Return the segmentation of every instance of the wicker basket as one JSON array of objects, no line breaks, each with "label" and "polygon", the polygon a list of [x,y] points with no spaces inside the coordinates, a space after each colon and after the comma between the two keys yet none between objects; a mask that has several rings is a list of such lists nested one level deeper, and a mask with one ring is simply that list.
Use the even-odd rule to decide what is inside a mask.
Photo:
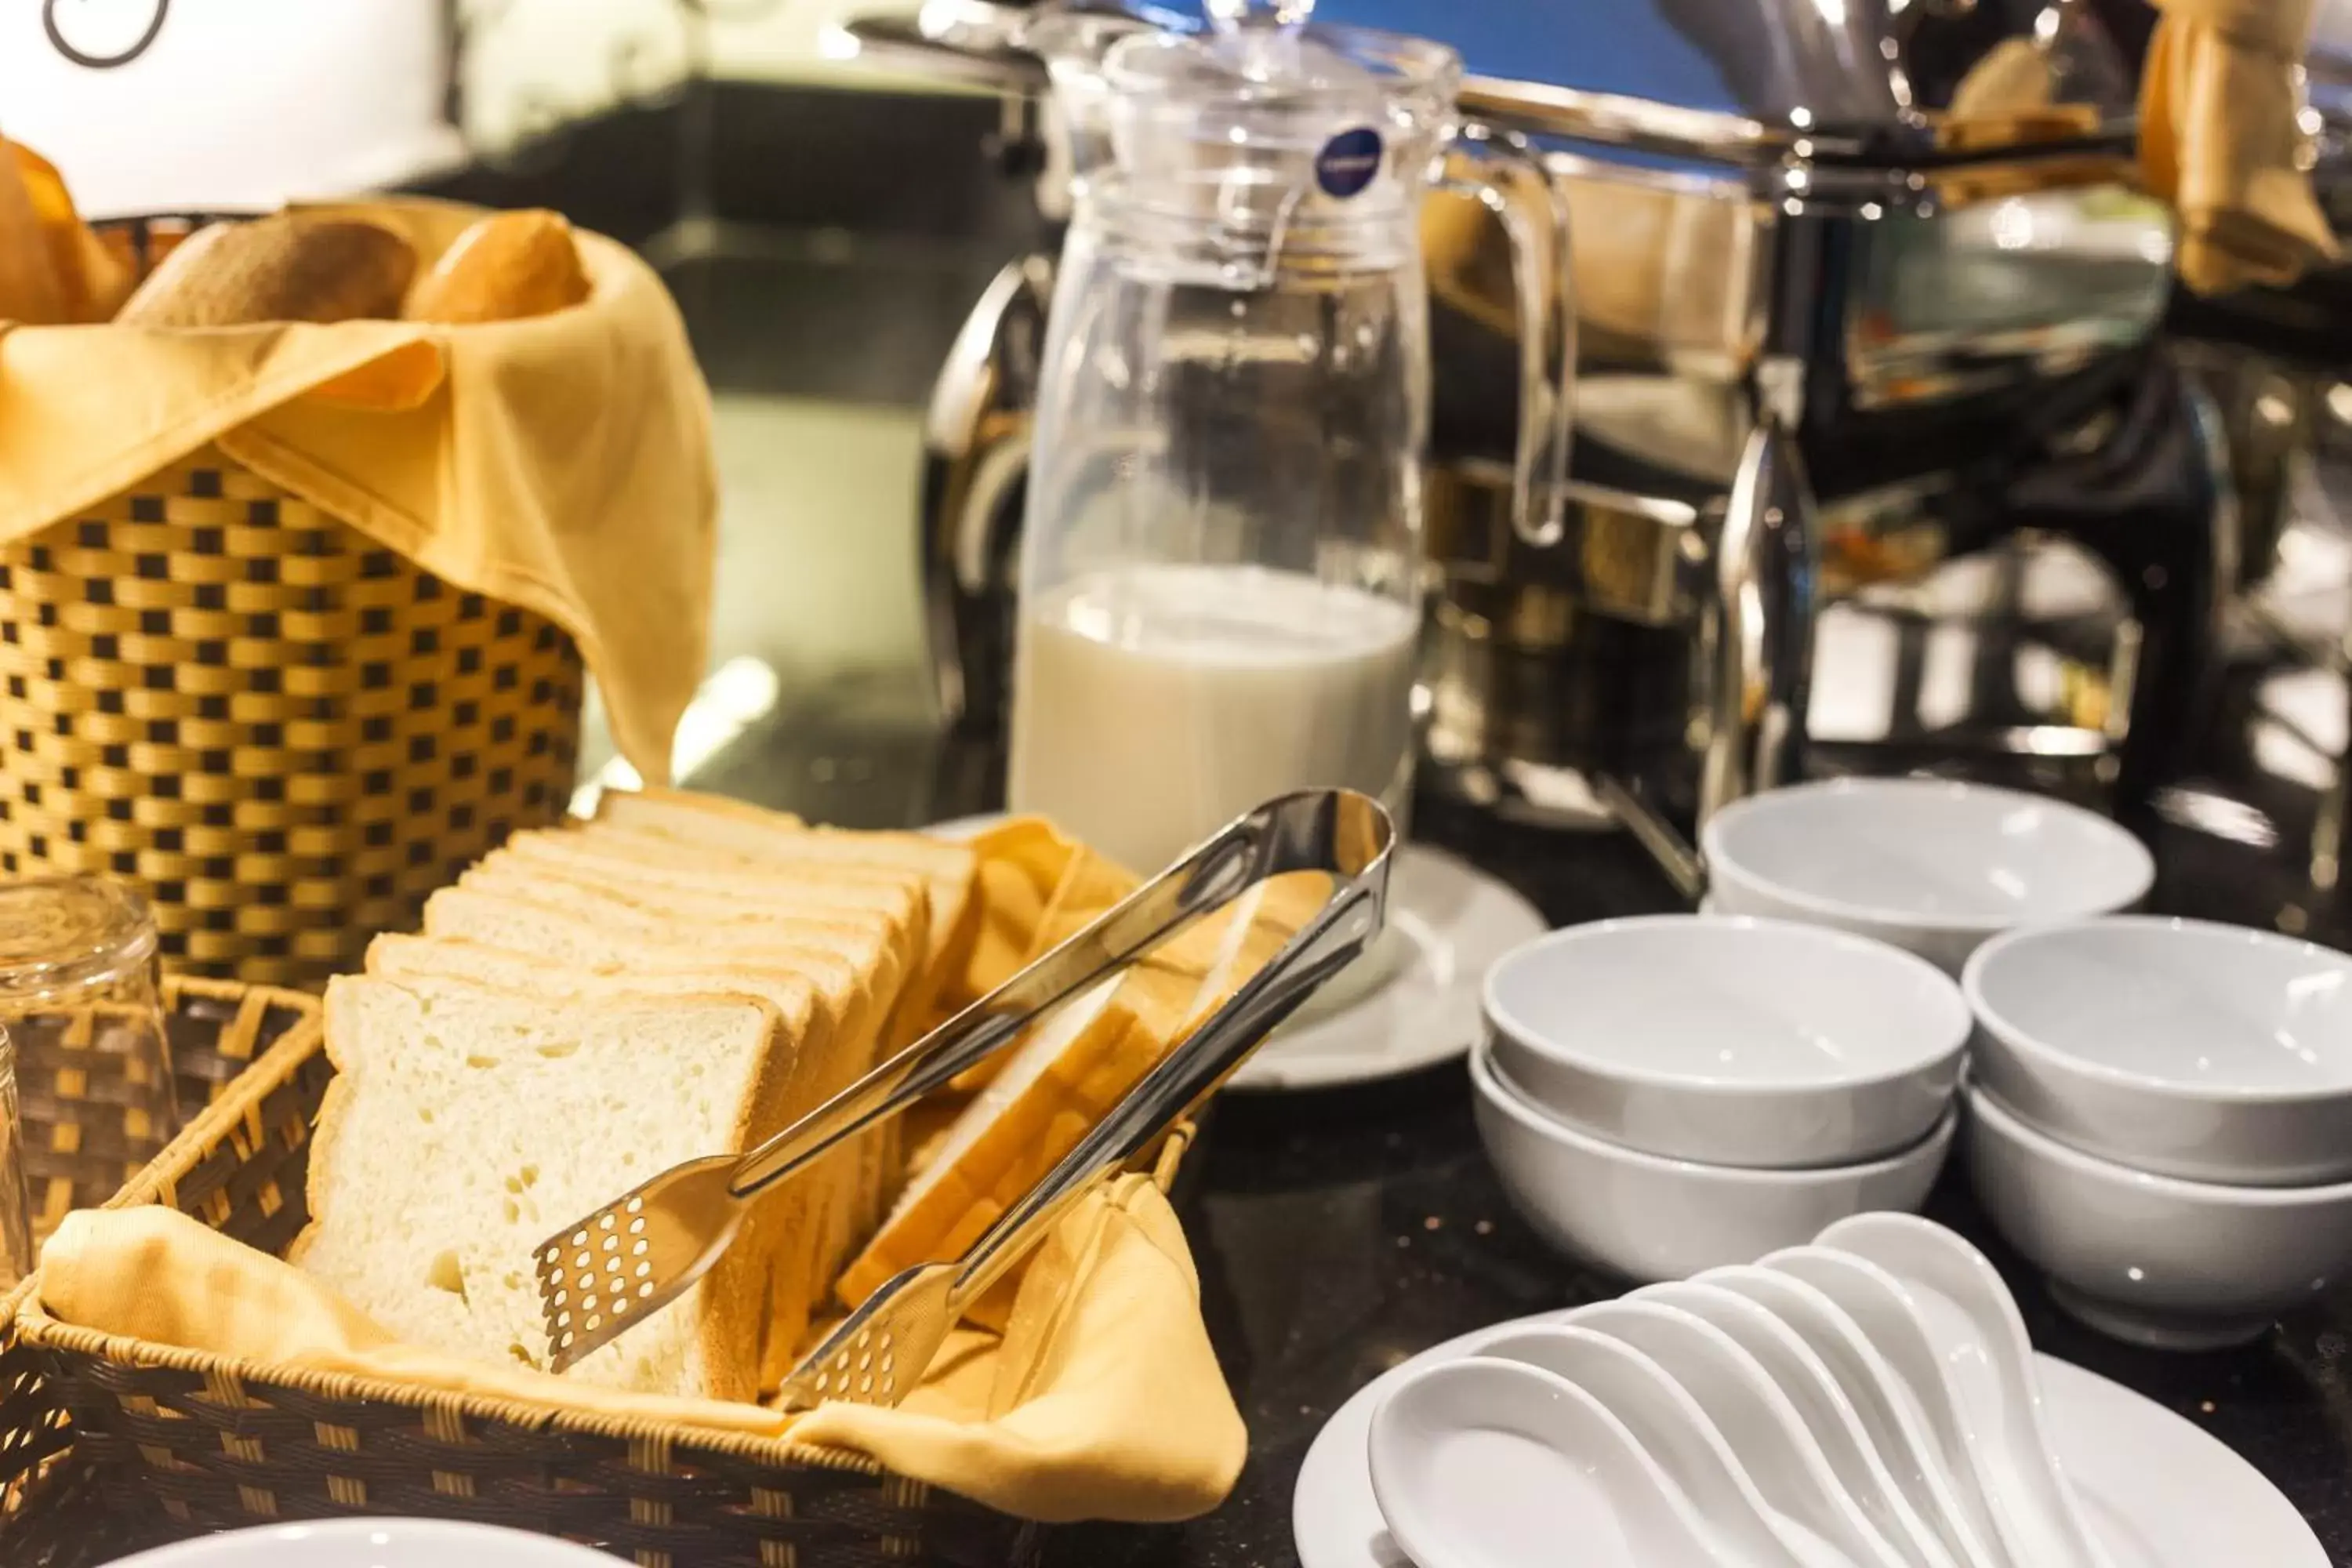
[{"label": "wicker basket", "polygon": [[373,931],[413,926],[424,898],[520,826],[552,820],[573,784],[583,674],[572,639],[539,616],[454,587],[208,447],[100,504],[0,549],[0,873],[96,870],[139,880],[155,906],[167,967],[257,983],[310,985],[352,967]]},{"label": "wicker basket", "polygon": [[[104,1204],[137,1172],[125,1170],[123,1151],[135,1142],[121,1124],[125,1102],[89,1064],[104,1058],[77,1044],[89,1037],[68,1016],[50,1014],[18,1019],[10,1033],[16,1050],[26,1158],[37,1235],[44,1237],[65,1211]],[[11,1339],[5,1326],[17,1295],[0,1302],[0,1561],[15,1568],[102,1560],[98,1541],[115,1537],[94,1528],[94,1470],[64,1458],[73,1441],[58,1386],[44,1375],[37,1357]],[[317,1043],[319,1002],[306,994],[198,979],[166,977],[163,992],[180,1108],[189,1131],[164,1152],[165,1161],[215,1137],[211,1109],[247,1068],[282,1044],[308,1052]],[[232,1170],[217,1162],[191,1176],[192,1189],[218,1190]],[[79,1554],[89,1536],[89,1557]]]},{"label": "wicker basket", "polygon": [[[15,1474],[24,1499],[13,1516],[0,1516],[0,1562],[11,1568],[76,1568],[153,1541],[270,1521],[360,1514],[424,1515],[507,1525],[582,1540],[654,1568],[873,1568],[913,1563],[977,1568],[1033,1563],[1040,1528],[889,1473],[856,1456],[420,1391],[399,1384],[244,1363],[27,1320],[0,1328],[15,1339],[0,1345],[0,1488]],[[304,1223],[309,1130],[332,1073],[316,1028],[288,1034],[114,1203],[170,1202],[228,1236],[280,1253]],[[1173,1181],[1187,1140],[1171,1138],[1157,1167],[1163,1186]]]}]

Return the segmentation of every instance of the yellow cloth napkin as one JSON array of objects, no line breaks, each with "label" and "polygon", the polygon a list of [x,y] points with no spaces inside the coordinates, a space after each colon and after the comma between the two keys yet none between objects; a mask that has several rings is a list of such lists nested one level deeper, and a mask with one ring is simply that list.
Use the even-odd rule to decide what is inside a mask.
[{"label": "yellow cloth napkin", "polygon": [[1092,1518],[1149,1523],[1192,1517],[1217,1506],[1231,1489],[1245,1455],[1246,1436],[1201,1322],[1197,1277],[1174,1214],[1148,1177],[1125,1176],[1064,1220],[1025,1268],[1003,1336],[965,1328],[950,1342],[921,1388],[896,1410],[832,1405],[792,1417],[756,1406],[632,1394],[404,1345],[301,1272],[160,1205],[70,1215],[43,1251],[37,1300],[25,1309],[86,1330],[311,1372],[369,1377],[529,1407],[681,1426],[864,1455],[890,1470],[963,1495],[1008,1513],[1051,1522]]},{"label": "yellow cloth napkin", "polygon": [[2174,205],[2181,221],[2175,268],[2190,289],[2209,295],[2252,284],[2289,285],[2311,266],[2336,258],[2336,241],[2313,195],[2296,116],[2304,101],[2295,76],[2313,24],[2313,0],[2158,0],[2161,15],[2143,71],[2140,110],[2140,164],[2147,187]]},{"label": "yellow cloth napkin", "polygon": [[[68,519],[208,443],[455,584],[537,611],[572,635],[604,692],[619,749],[647,781],[667,781],[671,731],[702,674],[716,531],[709,398],[675,306],[657,277],[623,246],[584,232],[576,237],[593,294],[581,306],[534,319],[467,326],[374,321],[193,330],[0,324],[0,544]],[[427,267],[480,212],[436,202],[387,201],[341,207],[405,233]]]}]

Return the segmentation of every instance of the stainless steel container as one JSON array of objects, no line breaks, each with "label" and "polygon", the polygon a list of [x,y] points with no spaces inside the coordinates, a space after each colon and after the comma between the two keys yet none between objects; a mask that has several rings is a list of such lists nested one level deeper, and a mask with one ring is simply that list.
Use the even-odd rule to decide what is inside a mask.
[{"label": "stainless steel container", "polygon": [[[1917,618],[1921,586],[1955,557],[2067,537],[2116,590],[2110,650],[2083,653],[2053,697],[1998,679],[2021,616],[1977,603],[1984,647],[1961,713],[1889,713],[1881,742],[2107,754],[2106,771],[2151,775],[2169,742],[2150,679],[2177,694],[2210,637],[2219,491],[2210,430],[2151,342],[2168,289],[2169,220],[2124,185],[2133,139],[2130,82],[2096,19],[2070,0],[1573,0],[1448,9],[1420,0],[1326,0],[1316,15],[1442,37],[1468,60],[1464,111],[1536,144],[1572,213],[1577,437],[1564,538],[1517,536],[1505,509],[1521,348],[1508,328],[1510,280],[1495,213],[1436,198],[1424,210],[1434,341],[1428,751],[1441,786],[1558,821],[1600,820],[1646,799],[1684,822],[1799,768],[1822,610]],[[976,311],[932,405],[925,551],[942,704],[974,724],[1000,723],[1012,528],[1017,525],[1023,416],[1051,264],[1035,258],[1010,267]],[[1029,11],[981,0],[929,0],[915,20],[854,23],[865,47],[1034,99],[1043,79],[1020,43]],[[1141,26],[1135,13],[1103,10],[1098,26]]]}]

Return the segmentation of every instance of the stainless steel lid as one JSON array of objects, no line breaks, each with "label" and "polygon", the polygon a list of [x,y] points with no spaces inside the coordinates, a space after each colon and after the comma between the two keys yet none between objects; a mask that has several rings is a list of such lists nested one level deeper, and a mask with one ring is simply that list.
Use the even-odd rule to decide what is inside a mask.
[{"label": "stainless steel lid", "polygon": [[[1316,18],[1431,37],[1460,51],[1469,73],[1460,98],[1466,110],[1495,121],[1546,135],[1745,166],[1793,159],[1911,169],[2127,147],[2133,128],[2133,87],[2114,43],[2081,0],[1319,0]],[[860,19],[849,28],[870,50],[952,53],[932,63],[959,74],[1008,84],[1037,70],[1021,38],[1034,7],[990,0],[928,0],[912,20]],[[1070,8],[1186,27],[1198,18],[1141,0],[1087,0]]]},{"label": "stainless steel lid", "polygon": [[1758,153],[1917,165],[2000,157],[2058,142],[2105,138],[2129,132],[2134,94],[2119,53],[2088,8],[2065,0],[1321,0],[1318,16],[1439,37],[1461,52],[1470,76],[1465,105],[1533,130],[1659,144],[1662,150],[1749,162]]}]

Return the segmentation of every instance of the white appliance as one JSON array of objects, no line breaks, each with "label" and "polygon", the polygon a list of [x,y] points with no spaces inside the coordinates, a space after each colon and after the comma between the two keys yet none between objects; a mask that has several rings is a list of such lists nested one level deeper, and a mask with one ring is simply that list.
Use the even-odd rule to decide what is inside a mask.
[{"label": "white appliance", "polygon": [[85,211],[98,216],[274,206],[290,198],[340,195],[408,179],[462,160],[465,143],[442,114],[447,67],[446,7],[438,0],[17,0],[0,6],[0,131],[56,162]]}]

